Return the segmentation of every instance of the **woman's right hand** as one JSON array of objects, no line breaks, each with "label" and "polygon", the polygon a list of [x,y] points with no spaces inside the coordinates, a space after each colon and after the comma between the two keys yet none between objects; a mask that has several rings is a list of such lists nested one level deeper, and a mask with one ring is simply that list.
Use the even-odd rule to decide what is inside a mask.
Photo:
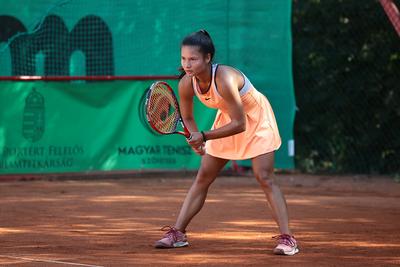
[{"label": "woman's right hand", "polygon": [[187,140],[188,144],[192,146],[193,147],[199,147],[203,145],[204,143],[203,134],[202,136],[201,132],[192,132],[190,136]]},{"label": "woman's right hand", "polygon": [[186,140],[190,146],[191,146],[195,153],[199,155],[203,155],[205,154],[205,150],[204,147],[205,143],[203,139],[203,135],[199,132],[192,132],[189,138],[187,139]]},{"label": "woman's right hand", "polygon": [[201,156],[205,154],[205,150],[204,143],[202,145],[198,147],[194,147],[192,146],[193,151],[197,154]]}]

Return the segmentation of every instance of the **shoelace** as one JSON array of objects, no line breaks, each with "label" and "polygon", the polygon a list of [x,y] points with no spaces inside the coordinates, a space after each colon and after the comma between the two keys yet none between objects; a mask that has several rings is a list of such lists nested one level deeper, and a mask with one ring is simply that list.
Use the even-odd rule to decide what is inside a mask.
[{"label": "shoelace", "polygon": [[295,238],[291,236],[286,234],[282,234],[280,235],[272,237],[275,239],[278,239],[278,243],[281,244],[288,245],[286,246],[294,247],[296,245],[294,239]]},{"label": "shoelace", "polygon": [[173,242],[176,242],[178,239],[178,230],[176,228],[169,226],[165,226],[161,228],[161,231],[167,231],[164,235],[164,237],[166,237],[173,240]]}]

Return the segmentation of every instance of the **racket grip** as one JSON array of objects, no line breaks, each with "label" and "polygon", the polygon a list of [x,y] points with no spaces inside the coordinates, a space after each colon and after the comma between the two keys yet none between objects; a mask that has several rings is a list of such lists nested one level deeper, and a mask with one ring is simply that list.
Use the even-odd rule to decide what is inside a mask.
[{"label": "racket grip", "polygon": [[185,136],[189,141],[192,137],[192,135],[186,127],[184,127],[184,134]]}]

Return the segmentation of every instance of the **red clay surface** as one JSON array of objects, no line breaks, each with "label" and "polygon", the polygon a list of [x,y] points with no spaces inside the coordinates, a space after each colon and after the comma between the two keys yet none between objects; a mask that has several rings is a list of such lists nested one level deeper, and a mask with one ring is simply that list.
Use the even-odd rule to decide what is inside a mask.
[{"label": "red clay surface", "polygon": [[210,189],[208,199],[202,211],[194,219],[187,230],[190,244],[187,248],[164,250],[157,250],[152,247],[153,243],[162,236],[161,227],[173,223],[181,204],[193,178],[159,178],[155,177],[123,179],[32,181],[4,181],[0,183],[0,266],[229,266],[400,266],[400,185],[390,178],[313,176],[282,174],[277,177],[288,203],[292,229],[300,245],[300,253],[292,257],[273,255],[271,251],[276,243],[271,237],[278,233],[262,191],[253,177],[219,177]]}]

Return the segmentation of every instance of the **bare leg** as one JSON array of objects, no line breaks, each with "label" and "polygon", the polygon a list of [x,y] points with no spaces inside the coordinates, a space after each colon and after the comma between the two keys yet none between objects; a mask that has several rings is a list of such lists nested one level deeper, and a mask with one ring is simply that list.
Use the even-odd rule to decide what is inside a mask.
[{"label": "bare leg", "polygon": [[195,180],[192,185],[185,199],[176,222],[175,228],[183,232],[184,232],[187,226],[190,222],[193,217],[200,211],[204,204],[207,195],[208,189],[217,176],[220,171],[225,165],[229,160],[214,157],[210,155],[206,154],[202,158],[201,165]]},{"label": "bare leg", "polygon": [[287,208],[286,201],[280,189],[276,184],[274,180],[274,152],[264,154],[256,157],[252,159],[253,170],[257,180],[265,193],[267,199],[270,207],[272,211],[272,215],[274,219],[277,223],[281,234],[287,234],[291,235],[291,232],[289,228],[289,224]]}]

